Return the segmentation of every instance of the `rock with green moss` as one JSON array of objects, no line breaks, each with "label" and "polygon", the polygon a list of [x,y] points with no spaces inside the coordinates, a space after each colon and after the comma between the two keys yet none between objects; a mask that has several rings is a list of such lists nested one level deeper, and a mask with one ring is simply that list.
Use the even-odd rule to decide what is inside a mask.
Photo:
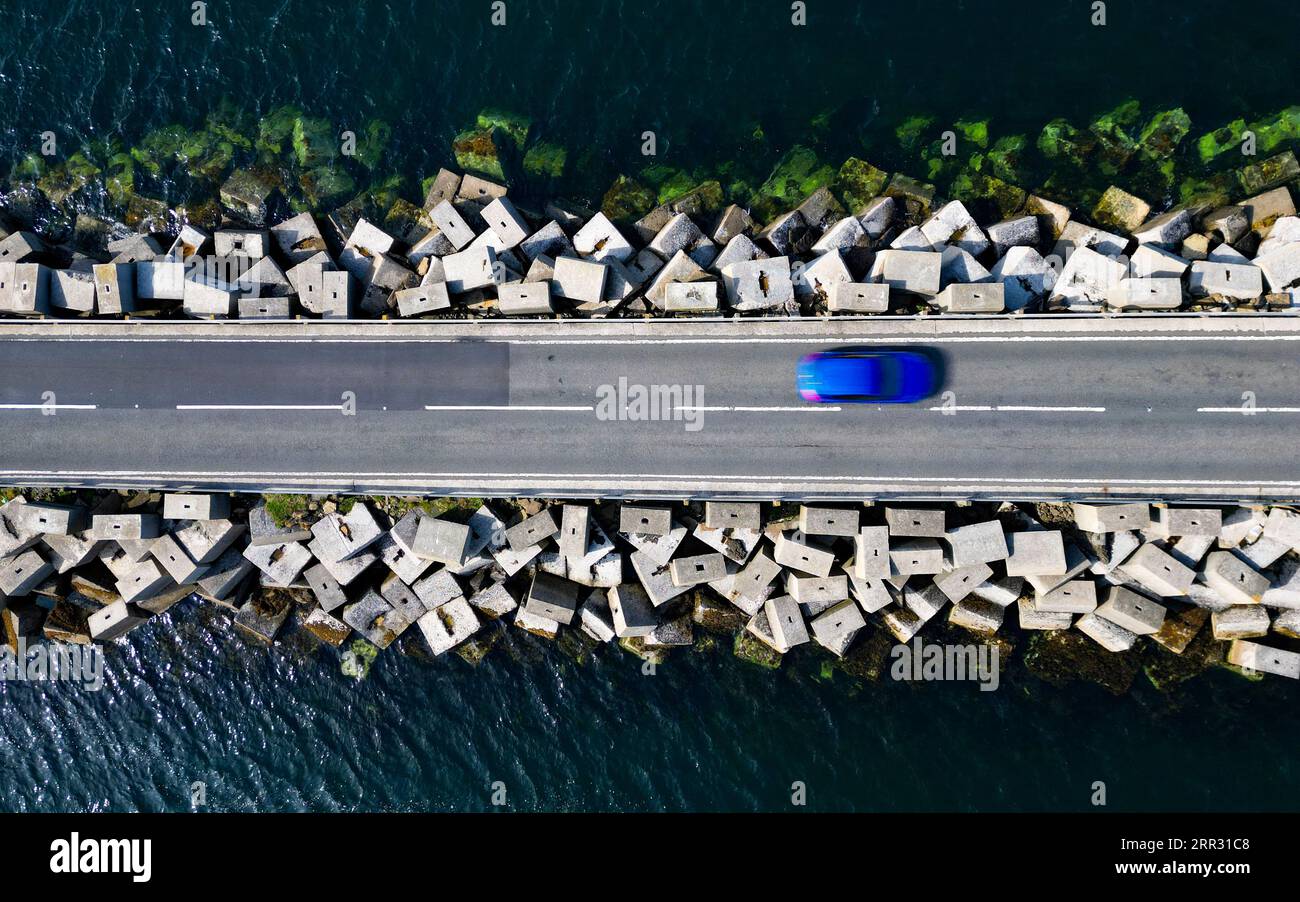
[{"label": "rock with green moss", "polygon": [[355,159],[364,167],[371,170],[378,168],[391,142],[392,128],[385,121],[378,119],[371,119],[366,124],[362,131],[357,137],[355,152]]},{"label": "rock with green moss", "polygon": [[528,137],[532,124],[532,120],[525,116],[504,110],[488,108],[481,111],[475,120],[478,128],[486,130],[498,130],[505,134],[515,145],[517,150],[522,151],[527,142]]},{"label": "rock with green moss", "polygon": [[295,160],[300,167],[308,169],[329,165],[335,160],[339,149],[339,142],[331,122],[327,119],[300,115],[294,119],[291,141]]},{"label": "rock with green moss", "polygon": [[254,141],[254,148],[259,155],[268,158],[286,158],[291,154],[295,123],[303,115],[301,110],[292,106],[282,106],[271,111],[259,121],[257,135]]},{"label": "rock with green moss", "polygon": [[501,629],[493,629],[489,631],[483,631],[462,643],[454,649],[454,653],[471,666],[476,666],[481,663],[501,639],[504,634]]},{"label": "rock with green moss", "polygon": [[776,213],[792,209],[820,188],[829,187],[835,180],[837,173],[836,169],[822,161],[815,151],[805,146],[796,146],[783,156],[759,190],[760,199],[759,210],[761,219],[770,219]]},{"label": "rock with green moss", "polygon": [[987,149],[989,145],[989,120],[958,120],[953,126],[960,142],[967,142],[981,149]]},{"label": "rock with green moss", "polygon": [[893,638],[883,630],[873,628],[867,636],[859,636],[842,658],[835,662],[836,666],[845,673],[857,679],[872,682],[879,681],[887,671],[890,663],[890,653],[895,644]]},{"label": "rock with green moss", "polygon": [[248,169],[235,170],[222,186],[219,194],[222,204],[238,219],[252,225],[262,225],[265,221],[267,210],[267,204],[275,190],[274,186],[264,173]]},{"label": "rock with green moss", "polygon": [[357,191],[356,183],[352,176],[340,165],[318,167],[303,172],[298,175],[298,186],[310,211],[327,210],[343,202]]},{"label": "rock with green moss", "polygon": [[1141,115],[1139,102],[1131,98],[1096,118],[1089,126],[1089,130],[1097,139],[1098,163],[1102,172],[1111,175],[1122,170],[1137,149],[1137,141],[1133,134]]},{"label": "rock with green moss", "polygon": [[999,137],[985,156],[985,163],[980,169],[993,177],[1008,183],[1020,182],[1025,176],[1023,160],[1025,149],[1028,145],[1028,138],[1023,135]]},{"label": "rock with green moss", "polygon": [[564,175],[568,153],[567,149],[557,144],[549,142],[539,142],[525,153],[522,164],[524,171],[531,176],[539,178],[559,179]]},{"label": "rock with green moss", "polygon": [[347,651],[343,654],[340,662],[343,675],[351,677],[359,681],[367,677],[378,655],[378,648],[363,639],[359,639],[354,641]]},{"label": "rock with green moss", "polygon": [[656,206],[657,194],[635,179],[625,175],[619,175],[604,196],[601,205],[601,211],[613,222],[620,225],[630,225],[640,219]]},{"label": "rock with green moss", "polygon": [[1076,629],[1035,632],[1030,638],[1024,657],[1026,667],[1033,675],[1053,685],[1062,686],[1077,680],[1093,683],[1116,695],[1124,694],[1129,690],[1141,666],[1140,654],[1135,650],[1122,653],[1109,653]]},{"label": "rock with green moss", "polygon": [[1211,132],[1202,135],[1196,142],[1198,155],[1203,163],[1210,163],[1225,153],[1240,148],[1246,129],[1245,119],[1237,119]]},{"label": "rock with green moss", "polygon": [[881,194],[888,180],[888,173],[859,158],[850,157],[841,166],[831,187],[837,198],[847,210],[854,213],[863,210],[870,201]]},{"label": "rock with green moss", "polygon": [[1092,219],[1102,227],[1125,234],[1132,233],[1148,219],[1151,207],[1146,202],[1113,184],[1105,191],[1092,212]]},{"label": "rock with green moss", "polygon": [[919,147],[926,136],[932,129],[936,121],[933,116],[918,115],[907,118],[895,128],[895,135],[900,145],[904,151],[914,151]]},{"label": "rock with green moss", "polygon": [[138,194],[131,194],[123,216],[124,223],[138,232],[159,232],[168,230],[169,220],[169,207],[165,200],[145,196]]},{"label": "rock with green moss", "polygon": [[453,153],[457,162],[461,169],[487,177],[499,182],[506,182],[504,141],[508,139],[504,132],[491,128],[480,127],[462,132],[453,140]]},{"label": "rock with green moss", "polygon": [[698,590],[693,593],[692,620],[704,630],[716,633],[733,634],[743,629],[748,619],[747,615],[733,604],[716,598],[706,591]]},{"label": "rock with green moss", "polygon": [[101,171],[83,152],[77,152],[61,163],[48,169],[36,183],[52,203],[61,206],[93,186],[97,185]]},{"label": "rock with green moss", "polygon": [[1028,192],[999,178],[980,172],[962,172],[955,178],[951,187],[952,197],[961,200],[969,206],[975,202],[981,201],[990,208],[991,214],[1000,220],[1011,218],[1020,211],[1028,200]]},{"label": "rock with green moss", "polygon": [[747,631],[743,630],[736,634],[733,644],[733,653],[735,657],[743,661],[768,669],[777,670],[781,665],[783,656]]},{"label": "rock with green moss", "polygon": [[1057,118],[1046,124],[1037,139],[1037,148],[1047,159],[1072,165],[1081,168],[1087,166],[1088,158],[1097,143],[1095,137],[1089,133],[1081,131],[1063,118]]},{"label": "rock with green moss", "polygon": [[1300,141],[1300,106],[1292,106],[1270,116],[1262,118],[1251,123],[1249,129],[1256,135],[1256,152],[1261,153],[1270,153],[1287,143]]},{"label": "rock with green moss", "polygon": [[1153,159],[1163,159],[1171,156],[1190,131],[1191,119],[1181,107],[1156,113],[1143,128],[1138,137],[1138,151],[1142,156]]},{"label": "rock with green moss", "polygon": [[398,198],[390,207],[384,218],[383,230],[390,235],[407,244],[413,244],[434,229],[434,224],[427,211],[403,198]]},{"label": "rock with green moss", "polygon": [[1249,196],[1264,192],[1300,178],[1300,166],[1294,153],[1289,150],[1264,160],[1248,164],[1237,171],[1238,179],[1244,193]]},{"label": "rock with green moss", "polygon": [[936,196],[935,185],[922,182],[902,173],[895,173],[885,188],[885,195],[892,197],[901,205],[908,221],[916,222],[929,216]]},{"label": "rock with green moss", "polygon": [[620,647],[644,661],[657,666],[665,662],[668,655],[668,649],[660,647],[651,647],[647,646],[643,637],[626,637],[617,640]]}]

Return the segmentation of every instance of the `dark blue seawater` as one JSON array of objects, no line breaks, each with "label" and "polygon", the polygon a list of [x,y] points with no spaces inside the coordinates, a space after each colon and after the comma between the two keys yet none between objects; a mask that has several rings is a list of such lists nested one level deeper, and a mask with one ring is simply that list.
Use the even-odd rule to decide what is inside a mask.
[{"label": "dark blue seawater", "polygon": [[1055,689],[1028,675],[1018,662],[996,692],[980,693],[974,684],[862,683],[837,673],[829,682],[819,677],[821,656],[813,651],[772,672],[735,660],[726,640],[714,651],[680,650],[648,677],[637,659],[614,647],[599,651],[584,664],[514,628],[477,668],[451,655],[430,664],[388,649],[363,682],[341,674],[339,653],[298,631],[272,650],[249,644],[232,631],[226,613],[190,600],[108,650],[107,685],[97,694],[65,686],[0,683],[0,810],[190,810],[191,784],[205,782],[209,810],[489,811],[493,782],[501,781],[511,810],[788,810],[794,780],[807,784],[809,810],[856,811],[973,810],[1088,810],[1092,782],[1106,782],[1110,810],[1295,810],[1300,804],[1295,684],[1277,678],[1257,685],[1225,671],[1206,673],[1166,698],[1152,690],[1141,675],[1130,695],[1116,698],[1091,685]]}]

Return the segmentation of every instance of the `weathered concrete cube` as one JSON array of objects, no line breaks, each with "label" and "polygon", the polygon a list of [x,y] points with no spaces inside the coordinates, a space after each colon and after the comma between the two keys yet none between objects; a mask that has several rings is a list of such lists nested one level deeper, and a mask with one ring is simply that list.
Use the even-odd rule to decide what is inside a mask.
[{"label": "weathered concrete cube", "polygon": [[432,611],[427,612],[418,619],[417,624],[433,655],[437,656],[449,651],[467,640],[479,630],[481,624],[471,605],[464,598],[456,598]]},{"label": "weathered concrete cube", "polygon": [[96,300],[99,312],[105,315],[118,315],[135,311],[135,281],[134,264],[109,264],[96,264],[94,271],[96,290]]},{"label": "weathered concrete cube", "polygon": [[1087,247],[1079,247],[1069,256],[1053,287],[1051,299],[1071,310],[1086,311],[1100,310],[1110,290],[1126,276],[1126,267],[1121,263]]},{"label": "weathered concrete cube", "polygon": [[1072,507],[1075,521],[1079,528],[1088,532],[1107,533],[1126,530],[1145,529],[1150,527],[1150,506],[1145,503],[1115,504],[1092,504],[1074,503]]},{"label": "weathered concrete cube", "polygon": [[950,530],[946,536],[952,551],[952,560],[955,567],[965,567],[973,564],[1004,560],[1008,557],[1009,552],[1003,528],[999,521],[994,520],[969,525]]},{"label": "weathered concrete cube", "polygon": [[501,314],[517,316],[544,316],[554,313],[550,293],[550,285],[546,282],[527,282],[525,283],[512,283],[501,285],[498,290],[498,303]]},{"label": "weathered concrete cube", "polygon": [[1240,639],[1233,639],[1227,654],[1227,662],[1251,672],[1266,673],[1300,680],[1300,653],[1270,647]]},{"label": "weathered concrete cube", "polygon": [[0,598],[15,598],[27,595],[42,582],[54,573],[54,568],[37,551],[29,549],[11,557],[0,560]]},{"label": "weathered concrete cube", "polygon": [[729,304],[733,309],[743,312],[773,309],[792,304],[795,298],[795,291],[789,257],[782,256],[773,258],[750,259],[727,264],[720,269]]},{"label": "weathered concrete cube", "polygon": [[152,559],[135,564],[116,582],[115,587],[119,596],[128,603],[152,597],[173,584],[171,577]]},{"label": "weathered concrete cube", "polygon": [[854,313],[888,313],[890,292],[889,285],[882,283],[866,283],[844,282],[835,285],[830,297],[828,308],[829,312]]},{"label": "weathered concrete cube", "polygon": [[1033,247],[1012,247],[994,265],[990,272],[991,280],[1003,284],[1005,306],[1008,311],[1015,311],[1043,301],[1052,291],[1056,283],[1057,273]]},{"label": "weathered concrete cube", "polygon": [[719,553],[711,553],[677,559],[670,562],[670,572],[673,583],[679,587],[688,587],[720,579],[727,575],[725,556]]},{"label": "weathered concrete cube", "polygon": [[412,550],[419,557],[453,567],[459,567],[464,561],[471,535],[469,526],[434,517],[424,517],[419,522]]},{"label": "weathered concrete cube", "polygon": [[1069,629],[1073,622],[1073,615],[1068,613],[1052,613],[1039,611],[1029,599],[1022,598],[1017,601],[1018,621],[1021,629],[1041,631]]},{"label": "weathered concrete cube", "polygon": [[1137,635],[1118,624],[1099,615],[1099,611],[1082,615],[1075,624],[1078,629],[1106,650],[1115,653],[1128,651],[1136,643]]},{"label": "weathered concrete cube", "polygon": [[777,564],[814,576],[821,577],[828,577],[835,562],[834,553],[808,543],[798,541],[785,534],[779,534],[775,540],[774,557]]},{"label": "weathered concrete cube", "polygon": [[672,531],[672,515],[670,506],[660,505],[624,503],[620,506],[620,518],[619,531],[623,533],[651,536],[666,536]]},{"label": "weathered concrete cube", "polygon": [[643,637],[651,635],[659,624],[659,618],[649,597],[641,586],[634,583],[629,583],[612,588],[608,591],[607,600],[614,627],[614,633],[619,638]]},{"label": "weathered concrete cube", "polygon": [[489,245],[473,248],[442,258],[446,284],[448,291],[454,294],[461,294],[499,284],[497,253]]},{"label": "weathered concrete cube", "polygon": [[1265,608],[1260,605],[1250,605],[1232,606],[1222,610],[1214,611],[1211,615],[1211,625],[1214,638],[1220,641],[1261,637],[1267,635],[1270,625],[1270,618]]},{"label": "weathered concrete cube", "polygon": [[165,493],[163,501],[163,517],[172,520],[215,520],[227,518],[230,514],[230,496],[226,494],[193,494]]},{"label": "weathered concrete cube", "polygon": [[1124,571],[1152,593],[1162,597],[1185,596],[1195,577],[1195,572],[1152,543],[1147,543],[1140,547],[1123,565]]},{"label": "weathered concrete cube", "polygon": [[795,599],[788,595],[768,599],[764,606],[764,612],[776,646],[784,653],[797,646],[809,642],[810,638],[799,605]]},{"label": "weathered concrete cube", "polygon": [[1240,605],[1259,603],[1270,586],[1270,580],[1231,552],[1220,551],[1209,554],[1202,573],[1205,583],[1231,604]]},{"label": "weathered concrete cube", "polygon": [[31,532],[49,535],[69,535],[81,532],[87,528],[88,520],[85,508],[79,505],[66,505],[38,502],[28,502],[21,505],[15,505],[15,515],[22,528]]},{"label": "weathered concrete cube", "polygon": [[934,584],[952,603],[958,603],[972,593],[974,589],[989,579],[994,571],[985,563],[978,563],[944,571],[934,576]]},{"label": "weathered concrete cube", "polygon": [[1006,534],[1006,540],[1009,553],[1005,564],[1007,576],[1048,575],[1064,573],[1067,569],[1063,535],[1060,530],[1032,530],[1024,532]]},{"label": "weathered concrete cube", "polygon": [[859,607],[851,600],[845,600],[829,607],[811,621],[813,636],[818,643],[829,648],[837,645],[839,640],[856,632],[866,626],[866,621]]},{"label": "weathered concrete cube", "polygon": [[342,620],[379,649],[385,649],[400,637],[412,623],[406,618],[375,590],[369,590],[357,601],[343,607]]},{"label": "weathered concrete cube", "polygon": [[266,545],[250,544],[244,551],[244,556],[268,577],[273,584],[280,586],[290,586],[311,562],[312,556],[305,546],[296,542],[289,542],[284,544]]},{"label": "weathered concrete cube", "polygon": [[932,538],[915,538],[892,545],[890,552],[891,575],[907,576],[914,575],[931,575],[941,573],[945,568],[945,557],[943,549],[937,540]]},{"label": "weathered concrete cube", "polygon": [[602,300],[608,268],[596,262],[569,257],[556,258],[552,283],[555,294],[559,297],[582,303],[598,303]]},{"label": "weathered concrete cube", "polygon": [[1035,598],[1033,604],[1036,611],[1043,613],[1085,614],[1096,610],[1098,605],[1096,585],[1092,580],[1078,579],[1069,581]]},{"label": "weathered concrete cube", "polygon": [[935,297],[940,290],[942,255],[936,252],[889,249],[878,253],[870,271],[871,279],[888,285],[894,290],[929,298]]},{"label": "weathered concrete cube", "polygon": [[44,265],[36,263],[16,263],[4,260],[0,265],[0,311],[21,315],[41,315],[49,312],[49,271]]},{"label": "weathered concrete cube", "polygon": [[149,619],[149,614],[121,599],[91,614],[87,623],[91,638],[96,642],[107,642],[116,640],[141,625]]},{"label": "weathered concrete cube", "polygon": [[799,515],[799,529],[806,535],[852,537],[858,535],[859,521],[859,511],[806,505],[801,505]]},{"label": "weathered concrete cube", "polygon": [[511,201],[503,196],[493,200],[485,206],[481,212],[481,216],[495,235],[504,249],[511,249],[520,245],[529,235],[527,223]]},{"label": "weathered concrete cube", "polygon": [[196,583],[205,573],[208,567],[193,560],[173,535],[167,534],[153,540],[151,547],[152,556],[178,585],[185,585]]},{"label": "weathered concrete cube", "polygon": [[77,313],[94,313],[96,303],[96,283],[93,273],[68,270],[56,270],[51,273],[49,284],[49,303],[52,308]]},{"label": "weathered concrete cube", "polygon": [[946,512],[942,509],[915,509],[887,507],[885,511],[886,524],[892,537],[920,537],[939,538],[946,537]]},{"label": "weathered concrete cube", "polygon": [[1097,616],[1116,624],[1136,635],[1151,635],[1159,631],[1164,622],[1167,611],[1165,607],[1137,593],[1123,587],[1115,586],[1109,589],[1105,600],[1096,610]]},{"label": "weathered concrete cube", "polygon": [[597,212],[574,236],[573,247],[578,254],[598,262],[610,260],[625,262],[635,254],[634,248],[605,214]]},{"label": "weathered concrete cube", "polygon": [[1126,278],[1121,280],[1106,294],[1106,305],[1116,309],[1166,310],[1177,309],[1183,304],[1182,282],[1177,278]]},{"label": "weathered concrete cube", "polygon": [[848,575],[838,575],[826,577],[801,576],[797,573],[791,573],[786,580],[787,593],[814,615],[849,597]]},{"label": "weathered concrete cube", "polygon": [[397,305],[399,316],[410,317],[448,309],[452,306],[446,282],[436,282],[415,287],[400,289],[394,293],[394,299]]},{"label": "weathered concrete cube", "polygon": [[728,502],[706,501],[704,525],[712,529],[745,529],[756,530],[761,528],[761,505],[756,502]]},{"label": "weathered concrete cube", "polygon": [[1259,297],[1263,292],[1263,272],[1255,265],[1214,263],[1207,261],[1194,261],[1189,270],[1188,289],[1193,297],[1219,296],[1244,300],[1251,300]]},{"label": "weathered concrete cube", "polygon": [[570,625],[577,610],[581,588],[578,584],[539,570],[535,574],[523,609],[530,614],[542,617],[564,625]]},{"label": "weathered concrete cube", "polygon": [[158,516],[153,514],[115,514],[111,515],[97,514],[92,517],[91,531],[94,538],[109,540],[145,540],[157,538],[160,534],[160,521]]},{"label": "weathered concrete cube", "polygon": [[941,309],[949,313],[1002,313],[1005,309],[1005,297],[1003,284],[999,282],[972,284],[956,283],[948,286],[935,298],[935,304]]},{"label": "weathered concrete cube", "polygon": [[505,537],[510,547],[518,551],[531,547],[555,535],[560,531],[551,509],[545,509],[534,515],[525,519],[506,530]]},{"label": "weathered concrete cube", "polygon": [[890,574],[890,562],[889,531],[887,526],[866,526],[860,528],[855,537],[854,572],[859,580],[887,578]]},{"label": "weathered concrete cube", "polygon": [[830,251],[814,258],[806,263],[797,264],[791,269],[796,297],[809,301],[816,300],[827,304],[838,285],[853,282],[853,277],[839,251]]}]

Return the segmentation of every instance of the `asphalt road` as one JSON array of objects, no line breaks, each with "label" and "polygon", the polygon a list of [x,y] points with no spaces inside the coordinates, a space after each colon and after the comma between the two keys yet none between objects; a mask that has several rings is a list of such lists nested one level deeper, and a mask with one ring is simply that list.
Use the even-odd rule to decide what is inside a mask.
[{"label": "asphalt road", "polygon": [[[513,495],[667,497],[1185,497],[1292,499],[1300,496],[1300,345],[1292,339],[1224,332],[1185,337],[1124,329],[1078,334],[1062,319],[1062,328],[1028,336],[1017,332],[918,336],[897,334],[884,322],[826,337],[802,327],[785,336],[710,329],[620,332],[527,326],[460,338],[335,337],[267,340],[230,327],[214,338],[154,326],[146,335],[97,329],[110,337],[49,338],[0,332],[0,481],[12,483]],[[794,391],[794,366],[800,355],[832,345],[915,344],[936,349],[945,358],[945,393],[919,405],[829,407],[802,403]],[[601,391],[616,393],[621,378],[630,386],[674,386],[681,391],[664,421],[605,420]],[[1256,414],[1243,415],[1243,393],[1253,393]]]}]

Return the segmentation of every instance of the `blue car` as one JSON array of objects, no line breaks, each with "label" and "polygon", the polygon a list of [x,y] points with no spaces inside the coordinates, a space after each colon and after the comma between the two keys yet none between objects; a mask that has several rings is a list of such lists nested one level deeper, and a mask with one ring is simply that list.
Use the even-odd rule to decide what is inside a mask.
[{"label": "blue car", "polygon": [[923,350],[881,348],[876,347],[846,347],[807,355],[800,360],[797,369],[797,386],[800,396],[806,401],[817,403],[912,403],[925,399],[937,391],[940,381],[940,372],[936,356]]}]

